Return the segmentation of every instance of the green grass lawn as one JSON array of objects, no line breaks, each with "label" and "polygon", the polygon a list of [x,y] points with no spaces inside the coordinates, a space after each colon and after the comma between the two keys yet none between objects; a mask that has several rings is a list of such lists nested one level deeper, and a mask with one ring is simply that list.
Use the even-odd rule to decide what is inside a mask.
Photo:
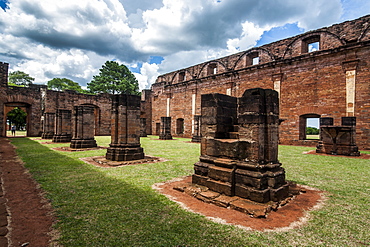
[{"label": "green grass lawn", "polygon": [[[15,136],[19,137],[20,136],[26,136],[27,134],[27,132],[23,130],[16,130]],[[11,130],[7,130],[6,133],[6,134],[8,137],[12,137],[12,133]]]},{"label": "green grass lawn", "polygon": [[[50,147],[66,146],[66,144],[40,144],[41,140],[34,140],[27,138],[15,138],[10,140],[18,147],[17,151],[35,179],[40,183],[56,212],[58,223],[54,226],[62,233],[58,242],[64,246],[366,246],[370,245],[370,179],[370,160],[336,157],[309,155],[302,153],[315,148],[305,147],[279,146],[279,158],[286,170],[288,180],[325,190],[328,198],[323,208],[312,212],[309,222],[302,227],[283,232],[269,232],[247,231],[234,226],[215,223],[200,215],[186,211],[176,204],[152,189],[152,184],[187,175],[193,174],[193,164],[199,159],[199,144],[189,143],[189,139],[176,138],[176,140],[160,141],[155,135],[140,139],[146,154],[166,158],[167,162],[129,166],[117,168],[99,168],[80,161],[80,157],[105,155],[106,150],[75,152],[60,152],[51,150]],[[110,137],[96,137],[99,146],[109,146]]]}]

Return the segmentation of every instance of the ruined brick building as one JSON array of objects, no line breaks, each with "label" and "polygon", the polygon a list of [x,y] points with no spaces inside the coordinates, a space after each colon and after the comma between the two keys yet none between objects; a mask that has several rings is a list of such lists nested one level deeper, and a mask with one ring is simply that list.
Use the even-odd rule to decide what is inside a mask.
[{"label": "ruined brick building", "polygon": [[[47,86],[43,85],[30,85],[30,87],[13,87],[7,85],[8,63],[0,63],[0,136],[6,136],[6,119],[9,112],[17,106],[27,113],[27,136],[40,136],[44,132],[45,126],[53,129],[53,125],[55,121],[57,111],[66,111],[72,113],[75,106],[86,105],[94,106],[95,117],[94,124],[94,135],[110,135],[111,111],[111,98],[109,94],[89,95],[83,94],[68,90],[61,92],[57,91],[47,90]],[[47,126],[43,124],[47,122]]]},{"label": "ruined brick building", "polygon": [[[141,105],[141,117],[146,126],[146,134],[160,134],[161,117],[171,117],[171,132],[172,136],[192,137],[199,128],[195,125],[199,122],[201,94],[220,93],[240,98],[246,89],[255,88],[274,89],[279,93],[280,107],[280,118],[284,120],[280,126],[280,143],[296,145],[316,145],[317,140],[309,140],[306,135],[307,118],[332,117],[335,125],[340,125],[341,117],[356,117],[356,143],[360,149],[370,149],[370,36],[370,15],[361,18],[312,31],[306,33],[232,55],[193,66],[159,76],[150,90],[143,90]],[[43,132],[46,116],[50,117],[59,110],[73,110],[76,105],[92,105],[95,110],[94,130],[96,135],[110,135],[111,107],[111,98],[108,94],[86,95],[70,91],[59,92],[47,90],[46,86],[34,85],[28,88],[12,87],[7,86],[8,63],[0,63],[0,136],[6,136],[6,114],[15,107],[19,107],[28,113],[27,126],[27,136],[40,136]],[[47,122],[53,122],[49,118]]]},{"label": "ruined brick building", "polygon": [[194,132],[194,119],[201,114],[200,108],[201,94],[220,93],[240,98],[246,89],[255,88],[273,89],[279,92],[280,98],[280,116],[283,121],[280,126],[280,143],[296,145],[316,145],[317,141],[306,138],[306,127],[308,118],[330,117],[334,118],[334,124],[340,125],[341,117],[352,116],[357,118],[356,133],[356,142],[360,149],[370,149],[370,15],[361,18],[312,31],[215,60],[209,61],[193,66],[159,76],[151,88],[151,110],[151,129],[153,134],[159,134],[161,117],[171,117],[171,131],[173,136],[191,137]]}]

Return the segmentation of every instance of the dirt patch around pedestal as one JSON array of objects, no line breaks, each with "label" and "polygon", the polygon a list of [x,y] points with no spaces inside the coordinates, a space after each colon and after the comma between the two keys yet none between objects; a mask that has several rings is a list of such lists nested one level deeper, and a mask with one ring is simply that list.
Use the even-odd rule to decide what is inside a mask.
[{"label": "dirt patch around pedestal", "polygon": [[310,150],[312,151],[304,152],[304,154],[320,155],[322,156],[339,157],[351,158],[364,159],[370,159],[370,154],[360,153],[360,156],[354,156],[338,155],[334,155],[322,153],[316,153],[316,150]]},{"label": "dirt patch around pedestal", "polygon": [[100,147],[84,148],[71,148],[68,146],[64,146],[66,147],[59,147],[51,148],[52,150],[68,152],[74,152],[89,151],[96,150],[107,149],[107,147]]},{"label": "dirt patch around pedestal", "polygon": [[39,247],[54,246],[58,246],[53,240],[58,234],[52,227],[55,220],[53,213],[52,207],[48,201],[44,196],[44,192],[31,176],[28,171],[23,165],[22,161],[18,159],[14,146],[10,144],[9,140],[5,138],[0,138],[0,155],[1,159],[0,166],[3,194],[0,198],[5,198],[8,214],[8,229],[9,231],[7,235],[9,246],[35,246]]},{"label": "dirt patch around pedestal", "polygon": [[80,158],[80,160],[98,167],[107,168],[124,167],[122,166],[134,165],[152,163],[163,162],[167,161],[166,159],[158,157],[150,156],[145,156],[144,159],[135,160],[127,161],[111,161],[106,159],[105,156],[94,156],[92,157]]},{"label": "dirt patch around pedestal", "polygon": [[305,193],[298,194],[284,206],[279,207],[277,211],[272,211],[264,218],[256,218],[244,213],[228,208],[221,207],[201,201],[190,195],[173,189],[177,187],[182,186],[182,184],[191,182],[191,176],[189,176],[153,185],[153,188],[165,195],[170,199],[178,203],[184,208],[195,213],[203,215],[216,222],[224,224],[229,224],[237,226],[247,230],[270,231],[284,231],[301,226],[309,220],[311,210],[319,209],[323,206],[325,199],[324,193],[316,189],[301,185],[297,185],[305,189]]}]

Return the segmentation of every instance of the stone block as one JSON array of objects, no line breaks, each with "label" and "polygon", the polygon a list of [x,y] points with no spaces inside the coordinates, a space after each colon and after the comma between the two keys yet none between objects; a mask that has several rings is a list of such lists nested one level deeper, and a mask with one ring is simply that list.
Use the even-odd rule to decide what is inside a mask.
[{"label": "stone block", "polygon": [[284,184],[284,185],[278,188],[274,189],[270,189],[270,200],[276,202],[278,202],[288,197],[289,195],[289,186],[288,184]]},{"label": "stone block", "polygon": [[192,177],[192,183],[199,185],[206,186],[207,186],[207,183],[208,177],[199,175],[197,174],[193,174]]},{"label": "stone block", "polygon": [[249,187],[244,185],[236,184],[235,189],[235,196],[240,196],[238,197],[244,198],[257,202],[262,203],[266,203],[270,201],[270,191],[268,188],[263,190],[253,189],[255,188]]},{"label": "stone block", "polygon": [[207,190],[209,191],[200,192],[200,193],[196,195],[196,198],[205,202],[209,203],[211,202],[216,198],[220,196],[220,193],[214,192],[215,191],[211,191]]},{"label": "stone block", "polygon": [[213,199],[211,203],[216,205],[222,207],[226,208],[230,206],[232,202],[239,199],[240,198],[233,196],[229,196],[221,195],[218,197]]},{"label": "stone block", "polygon": [[224,182],[232,182],[233,180],[233,169],[222,167],[214,166],[210,166],[208,172],[208,177],[214,180],[218,180]]},{"label": "stone block", "polygon": [[234,195],[232,187],[230,183],[220,182],[222,181],[217,181],[210,179],[209,178],[206,182],[205,186],[209,188],[209,189],[214,191],[217,192],[221,193],[228,196],[232,196]]}]

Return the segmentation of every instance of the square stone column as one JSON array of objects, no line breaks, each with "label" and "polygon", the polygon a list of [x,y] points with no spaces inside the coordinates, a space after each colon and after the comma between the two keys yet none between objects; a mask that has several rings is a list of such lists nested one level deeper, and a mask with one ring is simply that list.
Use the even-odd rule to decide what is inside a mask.
[{"label": "square stone column", "polygon": [[43,128],[43,132],[41,138],[44,139],[52,139],[54,135],[55,121],[55,113],[44,113]]},{"label": "square stone column", "polygon": [[110,147],[107,149],[106,159],[114,161],[126,161],[142,159],[144,158],[144,152],[140,145],[140,96],[120,94],[122,95],[112,95],[111,141]]},{"label": "square stone column", "polygon": [[201,142],[201,134],[200,130],[201,122],[201,115],[194,115],[194,132],[192,138],[192,142]]},{"label": "square stone column", "polygon": [[72,148],[91,148],[97,146],[96,141],[94,138],[94,107],[87,105],[83,105],[79,106],[74,106],[74,115],[73,120],[74,124],[73,135],[70,146]]},{"label": "square stone column", "polygon": [[202,132],[201,151],[200,161],[194,165],[193,183],[207,187],[211,190],[229,196],[236,196],[261,203],[266,203],[270,201],[281,201],[287,197],[289,188],[285,180],[285,172],[277,158],[278,152],[279,101],[277,92],[273,90],[256,88],[245,91],[241,98],[218,94],[202,95],[202,103],[201,107],[202,117],[202,123],[201,128]]},{"label": "square stone column", "polygon": [[170,140],[172,139],[171,130],[171,117],[161,117],[160,133],[159,138],[159,139],[164,140]]},{"label": "square stone column", "polygon": [[146,128],[147,128],[146,119],[147,118],[140,118],[140,137],[147,137]]},{"label": "square stone column", "polygon": [[55,120],[55,133],[52,140],[54,142],[70,142],[72,137],[71,131],[72,127],[71,122],[71,110],[59,109],[57,109]]}]

